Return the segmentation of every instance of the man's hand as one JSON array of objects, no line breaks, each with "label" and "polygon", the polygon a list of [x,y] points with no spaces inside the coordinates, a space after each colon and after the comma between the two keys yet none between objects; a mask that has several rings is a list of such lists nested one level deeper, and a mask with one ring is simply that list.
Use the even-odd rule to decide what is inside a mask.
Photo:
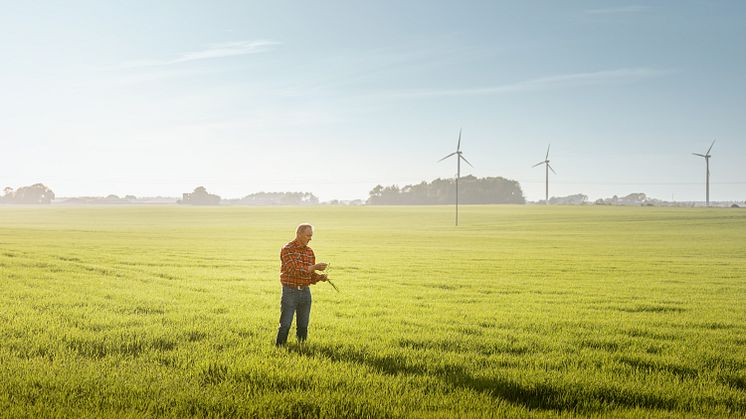
[{"label": "man's hand", "polygon": [[320,281],[327,281],[328,279],[328,278],[327,274],[321,274],[319,280]]},{"label": "man's hand", "polygon": [[312,269],[315,271],[323,271],[327,268],[328,264],[326,263],[318,263],[314,265],[313,264]]}]

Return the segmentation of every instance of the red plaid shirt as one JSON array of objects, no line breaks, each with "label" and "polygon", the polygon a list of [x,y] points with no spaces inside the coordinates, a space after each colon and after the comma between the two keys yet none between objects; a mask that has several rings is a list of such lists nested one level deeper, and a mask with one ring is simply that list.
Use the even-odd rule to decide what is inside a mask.
[{"label": "red plaid shirt", "polygon": [[311,268],[315,263],[315,255],[312,249],[307,246],[302,246],[294,240],[284,245],[280,253],[281,264],[280,281],[283,285],[298,286],[307,286],[319,282],[321,275],[314,272]]}]

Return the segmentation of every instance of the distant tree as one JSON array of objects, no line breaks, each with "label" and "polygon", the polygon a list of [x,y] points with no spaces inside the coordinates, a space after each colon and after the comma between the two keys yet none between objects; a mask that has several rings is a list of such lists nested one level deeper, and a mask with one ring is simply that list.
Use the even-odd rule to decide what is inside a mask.
[{"label": "distant tree", "polygon": [[382,201],[392,204],[401,204],[403,200],[400,194],[400,189],[397,184],[392,186],[384,187],[382,191]]},{"label": "distant tree", "polygon": [[380,185],[377,185],[370,191],[369,196],[368,203],[373,205],[378,204],[382,204],[382,196],[383,186],[379,184]]},{"label": "distant tree", "polygon": [[0,198],[0,203],[5,202],[11,202],[13,198],[14,192],[13,188],[9,187],[5,187],[3,191],[4,195]]},{"label": "distant tree", "polygon": [[588,200],[588,196],[584,194],[577,194],[560,197],[552,197],[549,199],[549,203],[555,205],[580,205],[585,204]]},{"label": "distant tree", "polygon": [[246,205],[314,205],[320,203],[317,197],[311,193],[305,192],[259,192],[248,195],[235,203]]},{"label": "distant tree", "polygon": [[[55,197],[54,192],[41,183],[38,183],[33,185],[18,188],[11,196],[10,203],[23,204],[50,204]],[[10,188],[5,188],[6,196]]]},{"label": "distant tree", "polygon": [[[449,204],[455,201],[455,180],[438,178],[429,183],[423,182],[413,185],[407,185],[401,188],[396,185],[385,187],[379,184],[370,191],[367,203],[371,205],[404,204],[410,205],[433,204]],[[494,177],[478,178],[470,175],[459,179],[459,201],[464,204],[525,203],[525,199],[518,182],[500,177]]]},{"label": "distant tree", "polygon": [[123,198],[128,201],[135,201],[137,199],[136,196],[132,195],[127,195]]},{"label": "distant tree", "polygon": [[199,186],[191,193],[183,193],[183,199],[176,202],[180,204],[193,205],[218,205],[221,199],[219,195],[209,194],[204,186]]},{"label": "distant tree", "polygon": [[594,203],[597,205],[643,205],[653,204],[657,203],[661,203],[662,201],[647,197],[646,193],[631,193],[623,197],[615,195],[610,198],[603,199],[599,199]]}]

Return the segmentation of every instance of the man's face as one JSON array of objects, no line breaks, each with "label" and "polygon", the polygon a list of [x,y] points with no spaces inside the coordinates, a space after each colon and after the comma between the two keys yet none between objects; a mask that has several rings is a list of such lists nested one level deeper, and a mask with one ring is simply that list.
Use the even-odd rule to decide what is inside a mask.
[{"label": "man's face", "polygon": [[297,237],[297,241],[302,245],[306,245],[311,241],[313,234],[313,230],[310,228],[306,228],[299,233]]}]

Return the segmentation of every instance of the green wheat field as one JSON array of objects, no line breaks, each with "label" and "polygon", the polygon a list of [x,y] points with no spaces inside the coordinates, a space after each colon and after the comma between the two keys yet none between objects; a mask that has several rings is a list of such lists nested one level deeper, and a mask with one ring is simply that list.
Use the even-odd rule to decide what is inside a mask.
[{"label": "green wheat field", "polygon": [[[190,208],[173,206],[135,207],[56,207],[0,207],[0,416],[29,417],[255,416],[262,417],[523,417],[527,416],[710,417],[746,416],[746,211],[737,209],[499,206],[462,206],[460,227],[453,227],[453,207],[430,207]],[[309,342],[297,345],[292,327],[287,349],[273,347],[279,315],[279,249],[293,238],[296,224],[307,221],[317,226],[312,245],[319,261],[330,261],[337,292],[328,284],[314,285]]]}]

